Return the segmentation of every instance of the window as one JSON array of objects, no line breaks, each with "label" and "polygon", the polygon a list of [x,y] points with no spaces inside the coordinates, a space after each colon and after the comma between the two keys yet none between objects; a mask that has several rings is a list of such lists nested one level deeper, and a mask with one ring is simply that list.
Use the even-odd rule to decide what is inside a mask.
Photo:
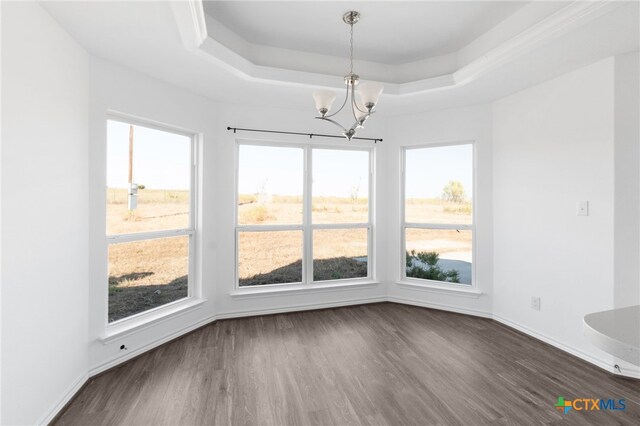
[{"label": "window", "polygon": [[238,143],[237,205],[236,228],[238,287],[280,284],[303,284],[350,279],[363,280],[371,277],[370,251],[372,231],[370,190],[371,184],[371,153],[369,149],[343,149],[323,147],[258,145]]},{"label": "window", "polygon": [[194,161],[193,136],[186,134],[153,126],[139,125],[115,118],[107,120],[107,152],[106,231],[108,246],[108,322],[111,323],[188,297],[192,294],[191,272],[193,268],[194,236]]},{"label": "window", "polygon": [[474,144],[467,143],[403,149],[404,177],[402,234],[403,248],[403,279],[416,280],[426,280],[449,284],[471,286],[473,282],[474,221],[473,204],[474,178]]}]

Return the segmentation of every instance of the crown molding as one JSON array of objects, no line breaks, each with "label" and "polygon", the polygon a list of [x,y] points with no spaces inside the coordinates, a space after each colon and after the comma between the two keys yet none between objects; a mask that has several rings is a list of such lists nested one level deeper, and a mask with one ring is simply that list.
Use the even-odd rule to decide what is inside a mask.
[{"label": "crown molding", "polygon": [[[415,63],[392,65],[383,64],[391,70],[389,80],[376,79],[385,85],[385,96],[408,96],[436,90],[451,89],[462,86],[481,77],[531,51],[545,43],[561,36],[594,19],[619,7],[623,3],[612,0],[598,0],[596,1],[575,1],[523,31],[514,37],[489,50],[471,62],[450,73],[407,82],[392,81],[394,76],[400,74],[392,69],[398,70],[404,67],[419,66]],[[183,2],[172,2],[172,7],[180,34],[185,47],[215,63],[238,77],[247,81],[278,85],[329,88],[333,89],[342,88],[342,79],[335,75],[316,73],[256,64],[208,35],[202,0],[188,0]],[[255,50],[261,46],[249,45]],[[316,55],[320,61],[323,55]],[[296,54],[293,50],[288,54]]]},{"label": "crown molding", "polygon": [[208,34],[202,0],[184,0],[182,1],[174,1],[170,3],[178,28],[180,34],[184,45],[190,50],[198,49],[208,37]]},{"label": "crown molding", "polygon": [[596,1],[575,1],[552,15],[496,47],[477,59],[453,73],[454,85],[462,85],[474,80],[495,68],[507,63],[545,43],[561,36],[571,31],[577,27],[610,11],[620,5],[611,0],[600,0]]}]

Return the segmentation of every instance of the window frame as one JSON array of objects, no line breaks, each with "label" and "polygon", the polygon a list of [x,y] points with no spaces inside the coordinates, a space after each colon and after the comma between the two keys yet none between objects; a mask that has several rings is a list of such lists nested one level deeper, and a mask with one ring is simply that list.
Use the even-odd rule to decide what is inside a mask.
[{"label": "window frame", "polygon": [[[367,146],[350,146],[322,143],[306,143],[243,139],[236,139],[234,163],[235,167],[234,202],[234,285],[233,290],[235,294],[266,292],[276,288],[309,288],[342,284],[359,284],[370,283],[375,280],[374,226],[375,212],[375,148]],[[240,160],[240,146],[255,146],[281,148],[298,148],[303,150],[303,219],[301,224],[293,225],[240,225],[238,211]],[[332,150],[357,151],[367,152],[369,157],[368,168],[368,209],[367,222],[358,223],[314,224],[312,208],[313,196],[313,150]],[[278,283],[248,286],[239,286],[239,240],[240,232],[268,232],[270,231],[302,231],[302,281],[289,283]],[[326,229],[330,230],[341,229],[367,229],[367,277],[317,281],[313,280],[313,231]]]},{"label": "window frame", "polygon": [[[105,285],[105,313],[104,317],[106,336],[114,335],[142,324],[162,318],[197,305],[203,302],[200,281],[197,274],[198,248],[197,244],[198,202],[199,195],[198,176],[198,163],[201,134],[178,127],[120,113],[109,112],[105,118],[106,150],[108,145],[108,131],[106,127],[109,121],[113,121],[179,135],[189,138],[190,168],[189,210],[189,222],[187,228],[170,229],[164,230],[136,232],[121,234],[107,234],[105,217],[104,226],[106,261],[108,266],[109,258],[109,247],[113,244],[147,241],[166,238],[188,236],[188,264],[187,293],[186,297],[113,321],[109,323],[109,302],[108,269],[103,281]],[[103,200],[106,199],[107,186],[105,185]],[[108,159],[105,151],[105,166]],[[106,171],[105,167],[105,184],[106,182]],[[104,210],[106,214],[106,203]]]},{"label": "window frame", "polygon": [[[477,145],[475,140],[456,141],[429,143],[401,146],[400,164],[400,235],[400,283],[402,283],[439,289],[453,290],[473,292],[477,292],[476,267],[476,239],[477,185]],[[408,151],[420,149],[449,147],[471,145],[472,151],[472,207],[471,224],[418,223],[406,221],[406,160]],[[472,242],[471,246],[472,254],[471,277],[471,284],[466,284],[407,277],[406,272],[406,229],[422,229],[469,230],[472,234]]]}]

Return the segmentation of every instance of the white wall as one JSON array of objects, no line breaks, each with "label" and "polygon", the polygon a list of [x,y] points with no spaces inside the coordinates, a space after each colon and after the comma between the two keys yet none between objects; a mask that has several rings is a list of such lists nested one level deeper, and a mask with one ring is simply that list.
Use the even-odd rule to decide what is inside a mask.
[{"label": "white wall", "polygon": [[[243,133],[234,134],[226,130],[227,126],[330,133],[333,129],[313,118],[313,103],[310,98],[308,111],[257,108],[237,105],[217,103],[141,74],[96,58],[91,58],[90,123],[91,144],[89,157],[90,175],[90,305],[89,358],[91,375],[101,371],[183,332],[218,318],[383,300],[385,295],[384,284],[336,290],[320,290],[316,292],[297,292],[273,295],[231,296],[234,286],[234,217],[235,139],[263,139],[281,142],[309,143],[309,137],[301,137]],[[107,248],[105,238],[105,176],[106,118],[108,110],[119,112],[197,132],[203,135],[201,178],[202,199],[199,229],[197,238],[201,247],[201,275],[203,296],[208,302],[184,314],[162,321],[110,341],[106,345],[101,339],[105,330],[106,308],[105,302],[107,270]],[[384,128],[379,122],[367,128],[370,136],[383,137]],[[377,238],[376,249],[383,250],[385,242],[383,238]],[[378,167],[384,167],[383,156],[378,156]],[[382,261],[376,272],[379,276],[383,275]],[[122,343],[128,347],[127,351],[119,351]],[[322,143],[320,139],[314,138],[312,143]],[[337,140],[338,146],[345,143],[341,140]]]},{"label": "white wall", "polygon": [[[217,109],[212,102],[179,89],[92,57],[90,63],[90,130],[89,163],[90,207],[89,224],[90,251],[89,348],[89,369],[92,374],[109,367],[124,357],[131,357],[148,347],[189,328],[212,319],[213,309],[212,290],[214,286],[213,276],[216,260],[212,247],[215,242],[213,231],[215,220],[215,203],[210,195],[206,195],[199,207],[205,214],[196,214],[199,219],[196,241],[202,252],[203,261],[200,268],[204,297],[209,299],[207,303],[182,315],[167,320],[137,332],[129,333],[105,345],[100,339],[104,336],[107,316],[106,291],[107,287],[107,246],[105,237],[106,209],[106,123],[108,111],[123,113],[191,131],[203,135],[200,157],[205,165],[215,162],[214,138],[210,135],[215,134]],[[209,167],[200,167],[199,185],[205,194],[210,194],[216,169]],[[123,343],[129,349],[125,351],[119,350]]]},{"label": "white wall", "polygon": [[[2,318],[2,261],[2,185],[2,127],[2,106],[3,102],[0,102],[0,424],[2,421],[2,326],[1,322]],[[2,2],[0,2],[0,99],[2,99],[2,82],[1,80],[2,72]]]},{"label": "white wall", "polygon": [[2,273],[2,360],[2,424],[32,424],[49,420],[47,415],[60,408],[64,397],[83,383],[87,373],[87,308],[88,248],[87,230],[88,216],[87,156],[88,88],[89,83],[88,54],[36,3],[2,3],[2,189]]},{"label": "white wall", "polygon": [[640,109],[639,105],[640,85],[639,53],[635,53],[615,57],[615,102],[614,106],[615,116],[614,140],[615,148],[614,166],[615,176],[615,201],[614,294],[614,306],[619,307],[640,304]]},{"label": "white wall", "polygon": [[[386,174],[382,180],[387,183],[387,219],[385,229],[389,243],[384,256],[387,262],[385,279],[388,283],[388,295],[392,300],[486,316],[491,316],[493,288],[493,264],[492,173],[492,150],[491,107],[487,105],[469,107],[394,117],[388,121],[388,132],[391,136],[384,142],[388,149]],[[469,297],[469,294],[437,291],[423,287],[409,287],[398,285],[402,268],[400,257],[401,249],[400,220],[400,163],[401,147],[405,146],[458,141],[475,141],[476,148],[476,190],[475,197],[476,231],[475,240],[476,248],[475,257],[476,283],[477,289],[483,293],[480,297]]]},{"label": "white wall", "polygon": [[[575,353],[610,366],[610,358],[596,350],[582,335],[582,320],[585,314],[613,308],[614,250],[614,58],[609,58],[500,100],[493,106],[494,158],[494,313],[497,318],[546,338]],[[589,217],[576,217],[576,201],[589,201]],[[531,296],[541,297],[541,311],[530,309]]]},{"label": "white wall", "polygon": [[[1,324],[2,314],[2,289],[3,285],[2,276],[2,243],[1,245],[2,237],[2,221],[1,217],[2,207],[2,172],[1,174],[2,166],[2,143],[3,137],[1,129],[3,128],[2,124],[3,110],[2,106],[3,102],[0,101],[0,422],[2,421],[2,385],[3,381],[2,370],[2,328]],[[1,1],[0,4],[0,100],[2,99],[2,83],[1,79],[2,69],[2,40],[3,40],[1,27],[2,23],[2,11],[3,9]]]}]

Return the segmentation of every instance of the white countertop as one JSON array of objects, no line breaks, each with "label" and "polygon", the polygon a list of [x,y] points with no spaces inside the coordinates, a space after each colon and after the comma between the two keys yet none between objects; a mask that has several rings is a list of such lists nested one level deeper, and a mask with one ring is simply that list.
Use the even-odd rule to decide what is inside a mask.
[{"label": "white countertop", "polygon": [[640,366],[640,305],[627,307],[589,314],[584,317],[584,332],[595,346],[621,359],[634,364]]}]

